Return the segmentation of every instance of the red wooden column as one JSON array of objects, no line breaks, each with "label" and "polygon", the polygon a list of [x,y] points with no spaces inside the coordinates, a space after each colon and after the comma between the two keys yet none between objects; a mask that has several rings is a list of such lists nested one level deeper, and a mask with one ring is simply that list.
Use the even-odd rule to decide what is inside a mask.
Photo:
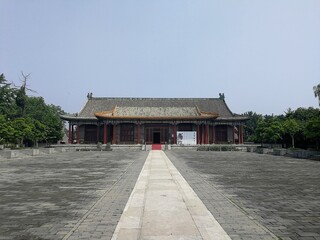
[{"label": "red wooden column", "polygon": [[177,130],[176,125],[173,126],[174,138],[174,144],[177,144]]},{"label": "red wooden column", "polygon": [[72,132],[71,128],[73,127],[71,123],[69,121],[69,126],[68,139],[68,143],[71,144],[72,142]]},{"label": "red wooden column", "polygon": [[240,138],[240,144],[243,144],[243,125],[241,125],[239,126],[240,130],[240,135],[239,140]]},{"label": "red wooden column", "polygon": [[76,125],[76,143],[79,144],[80,134],[80,126],[78,125]]},{"label": "red wooden column", "polygon": [[113,139],[112,144],[116,144],[116,126],[118,125],[114,124],[113,125]]},{"label": "red wooden column", "polygon": [[209,144],[209,126],[207,123],[205,126],[206,130],[206,132],[205,135],[206,133],[205,140],[205,144]]},{"label": "red wooden column", "polygon": [[141,138],[140,134],[141,136],[140,131],[140,125],[142,124],[138,123],[137,124],[137,144],[140,144],[140,136]]},{"label": "red wooden column", "polygon": [[212,129],[212,144],[215,144],[215,127],[213,124]]},{"label": "red wooden column", "polygon": [[107,144],[108,139],[107,136],[107,125],[108,124],[104,123],[104,144]]},{"label": "red wooden column", "polygon": [[201,139],[201,143],[204,144],[205,142],[205,127],[206,126],[202,125],[202,129],[201,130],[202,134],[200,135],[202,135]]}]

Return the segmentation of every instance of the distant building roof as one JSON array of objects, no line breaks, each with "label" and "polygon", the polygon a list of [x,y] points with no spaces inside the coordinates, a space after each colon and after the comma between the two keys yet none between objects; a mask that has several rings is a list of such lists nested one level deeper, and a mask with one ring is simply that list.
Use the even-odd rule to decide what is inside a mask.
[{"label": "distant building roof", "polygon": [[186,118],[203,118],[232,119],[238,119],[242,118],[232,113],[223,98],[101,98],[89,96],[85,105],[79,114],[71,116],[62,116],[63,119],[68,120],[74,120],[97,119],[97,117],[106,118],[121,118],[119,117],[127,118],[131,117],[138,118]]}]

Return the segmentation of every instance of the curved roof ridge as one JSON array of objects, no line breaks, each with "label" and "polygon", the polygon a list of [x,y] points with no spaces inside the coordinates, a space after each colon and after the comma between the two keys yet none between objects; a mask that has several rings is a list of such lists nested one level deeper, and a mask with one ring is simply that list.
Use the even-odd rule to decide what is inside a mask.
[{"label": "curved roof ridge", "polygon": [[236,115],[232,112],[227,104],[224,99],[220,99],[225,105],[225,106],[232,116],[234,116]]},{"label": "curved roof ridge", "polygon": [[114,100],[122,100],[120,99],[127,100],[163,100],[222,100],[219,98],[200,98],[194,97],[196,98],[192,98],[184,97],[186,98],[172,97],[173,98],[167,97],[93,97],[89,100],[109,100],[107,99]]}]

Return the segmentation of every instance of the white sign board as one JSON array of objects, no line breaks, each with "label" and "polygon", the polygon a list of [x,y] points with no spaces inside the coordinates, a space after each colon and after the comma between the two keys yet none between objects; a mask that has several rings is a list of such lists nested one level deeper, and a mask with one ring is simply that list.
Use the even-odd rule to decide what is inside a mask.
[{"label": "white sign board", "polygon": [[197,143],[197,136],[196,131],[177,131],[177,144],[180,145],[196,145]]}]

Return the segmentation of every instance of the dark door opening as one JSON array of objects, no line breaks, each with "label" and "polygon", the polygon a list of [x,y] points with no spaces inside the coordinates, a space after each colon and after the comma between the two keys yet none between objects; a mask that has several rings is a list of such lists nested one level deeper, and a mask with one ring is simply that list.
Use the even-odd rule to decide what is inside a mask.
[{"label": "dark door opening", "polygon": [[160,144],[161,143],[160,140],[160,132],[153,132],[153,144]]}]

